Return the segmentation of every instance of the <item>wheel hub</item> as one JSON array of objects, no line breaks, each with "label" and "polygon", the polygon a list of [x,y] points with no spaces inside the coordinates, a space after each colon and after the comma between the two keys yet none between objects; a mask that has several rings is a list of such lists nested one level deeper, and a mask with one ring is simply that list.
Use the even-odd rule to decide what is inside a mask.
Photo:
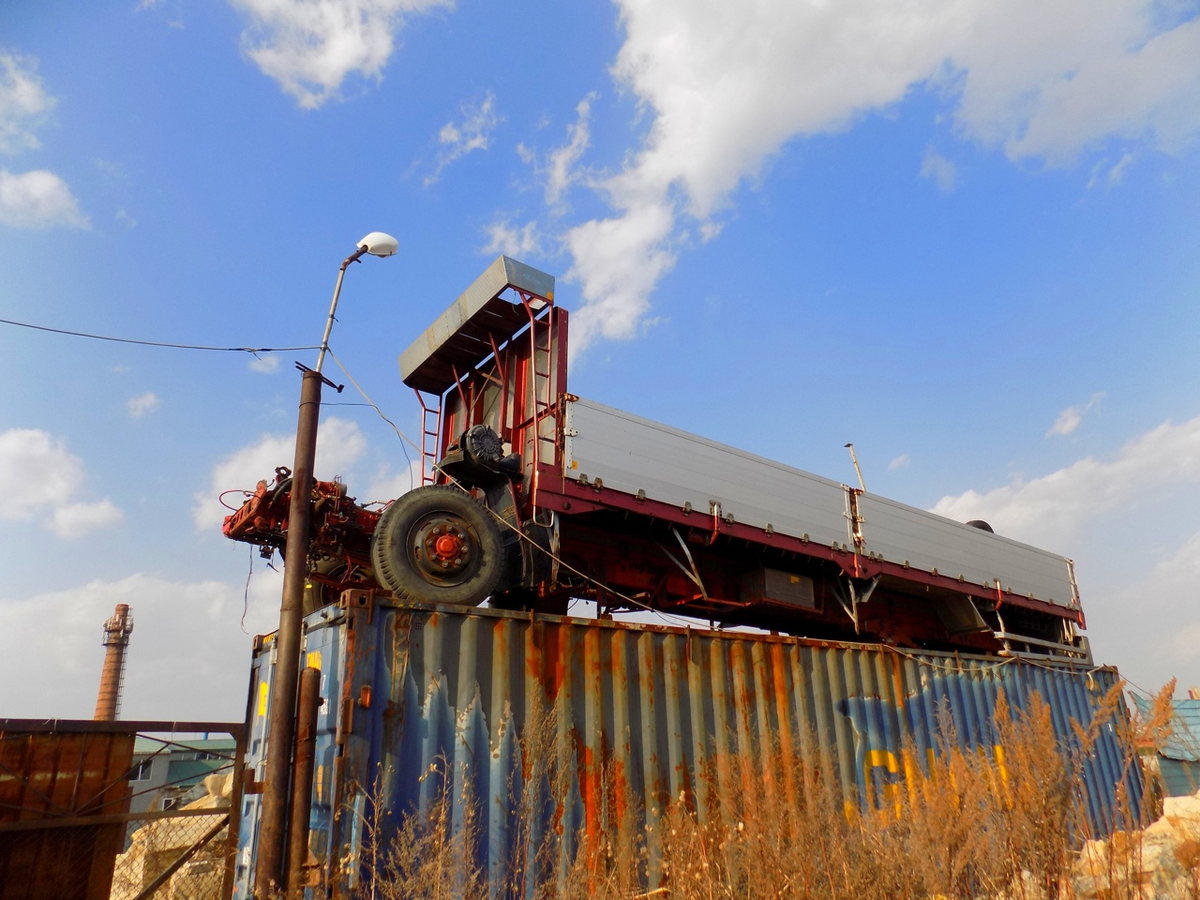
[{"label": "wheel hub", "polygon": [[459,554],[461,545],[457,536],[449,534],[437,538],[434,544],[435,552],[437,556],[444,560],[448,560],[456,558]]},{"label": "wheel hub", "polygon": [[471,551],[476,541],[466,522],[445,513],[425,520],[416,527],[412,545],[412,560],[417,570],[428,581],[435,583],[456,582],[468,572],[476,554]]}]

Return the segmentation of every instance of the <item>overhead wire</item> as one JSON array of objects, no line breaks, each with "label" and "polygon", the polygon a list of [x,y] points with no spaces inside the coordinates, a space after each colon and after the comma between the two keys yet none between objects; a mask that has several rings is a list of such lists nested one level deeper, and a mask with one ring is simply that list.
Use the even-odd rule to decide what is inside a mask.
[{"label": "overhead wire", "polygon": [[420,449],[407,435],[403,433],[395,423],[378,407],[332,350],[327,347],[326,351],[364,399],[367,405],[375,411],[395,432],[401,440],[401,446],[405,456],[411,491],[414,487],[412,472],[412,461],[408,454],[408,450],[405,445],[405,441],[411,444],[419,453]]},{"label": "overhead wire", "polygon": [[[143,340],[64,329],[0,318],[0,324],[43,332],[108,342],[171,349],[210,352],[237,352],[255,355],[260,353],[320,350],[320,345],[291,346],[281,347],[217,346]],[[498,521],[515,532],[519,537],[546,553],[562,567],[627,603],[652,613],[670,623],[673,617],[614,590],[582,572],[540,547],[517,528],[489,509],[489,513]],[[401,438],[401,446],[405,455],[410,482],[410,490],[413,486],[412,463],[405,441],[420,453],[420,447],[399,428],[371,399],[336,355],[327,348],[327,352],[363,397],[366,402]],[[447,475],[450,481],[462,490],[467,491],[456,479]],[[333,405],[353,405],[349,404],[328,404]]]},{"label": "overhead wire", "polygon": [[223,346],[203,345],[153,341],[120,337],[56,328],[0,318],[0,324],[25,328],[38,331],[109,342],[173,349],[214,352],[233,352],[248,353],[256,355],[260,353],[320,350],[319,345],[277,347]]},{"label": "overhead wire", "polygon": [[[887,645],[888,649],[924,667],[950,672],[959,673],[969,670],[981,669],[994,670],[1019,662],[1036,668],[1060,672],[1066,667],[1077,668],[1084,660],[1063,657],[1055,659],[1047,656],[1047,663],[1029,654],[1017,654],[1000,658],[997,662],[979,663],[969,666],[940,664],[895,646]],[[1084,669],[1083,674],[1087,675],[1110,668],[1104,665],[1094,665]],[[1122,676],[1122,680],[1128,682]]]},{"label": "overhead wire", "polygon": [[994,663],[970,667],[959,665],[953,665],[941,664],[906,651],[898,647],[887,645],[887,649],[922,666],[947,672],[960,673],[967,670],[980,668],[992,670],[1001,668],[1017,661],[1019,657],[1008,657]]},{"label": "overhead wire", "polygon": [[[321,349],[319,345],[267,347],[205,345],[143,340],[71,330],[0,318],[0,324],[44,332],[101,341],[151,347],[206,352],[230,352],[256,354],[275,352],[295,352]],[[545,553],[559,565],[590,583],[633,606],[652,613],[669,622],[676,618],[615,590],[574,567],[538,545],[511,523],[489,509],[489,513],[499,522],[536,548]],[[421,448],[390,419],[370,397],[331,348],[328,353],[364,399],[366,404],[338,403],[324,404],[332,406],[366,405],[373,409],[395,432],[400,439],[405,458],[410,481],[410,490],[414,487],[411,458],[406,445],[411,445],[416,452],[421,453]],[[941,669],[955,670],[955,667],[941,666],[894,648],[900,654],[921,664]],[[453,485],[466,490],[457,480],[443,471]],[[992,666],[996,668],[1016,660],[1014,657]],[[1027,660],[1033,665],[1040,665],[1036,660]],[[1137,688],[1149,696],[1149,690]],[[441,469],[434,463],[434,469]]]}]

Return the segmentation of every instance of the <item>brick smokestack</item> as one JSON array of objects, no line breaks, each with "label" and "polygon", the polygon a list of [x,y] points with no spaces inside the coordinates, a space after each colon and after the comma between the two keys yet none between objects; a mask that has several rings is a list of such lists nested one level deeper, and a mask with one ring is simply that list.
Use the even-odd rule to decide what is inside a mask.
[{"label": "brick smokestack", "polygon": [[127,604],[117,604],[113,616],[104,623],[103,644],[106,648],[106,655],[100,683],[98,698],[94,716],[96,721],[112,721],[117,719],[120,702],[126,649],[133,629],[133,619]]}]

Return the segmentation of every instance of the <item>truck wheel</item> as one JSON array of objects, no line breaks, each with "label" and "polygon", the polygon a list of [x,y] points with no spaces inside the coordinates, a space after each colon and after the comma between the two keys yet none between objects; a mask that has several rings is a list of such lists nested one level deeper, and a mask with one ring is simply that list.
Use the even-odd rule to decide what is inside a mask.
[{"label": "truck wheel", "polygon": [[433,484],[408,492],[392,503],[381,515],[372,538],[371,555],[376,577],[380,583],[403,599],[443,602],[471,606],[477,605],[501,587],[506,570],[505,551],[499,529],[486,509],[472,497],[456,487]]}]

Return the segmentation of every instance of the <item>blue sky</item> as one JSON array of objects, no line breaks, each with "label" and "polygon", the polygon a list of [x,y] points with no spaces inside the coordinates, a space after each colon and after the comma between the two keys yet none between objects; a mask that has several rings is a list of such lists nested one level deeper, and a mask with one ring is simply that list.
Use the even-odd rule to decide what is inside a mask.
[{"label": "blue sky", "polygon": [[[1200,682],[1200,312],[1200,21],[1196,2],[979,0],[697,3],[685,0],[502,4],[485,0],[167,0],[86,5],[13,0],[0,17],[0,318],[144,340],[227,346],[304,346],[318,342],[338,264],[365,232],[384,229],[400,239],[400,255],[355,266],[348,274],[332,349],[378,404],[408,433],[417,431],[416,403],[396,372],[396,356],[501,251],[557,275],[559,303],[573,311],[573,392],[847,482],[854,478],[843,443],[855,442],[869,490],[961,519],[985,517],[1001,532],[1075,558],[1095,655],[1144,688]],[[125,716],[240,718],[251,635],[272,628],[280,578],[247,550],[220,537],[219,490],[248,487],[290,459],[298,383],[291,361],[313,362],[311,351],[250,357],[94,342],[1,326],[0,535],[7,553],[0,619],[11,648],[0,661],[0,715],[89,716],[101,659],[100,624],[118,601],[135,610]],[[328,406],[318,475],[342,474],[359,499],[387,499],[408,485],[405,455],[394,433],[364,406]]]}]

